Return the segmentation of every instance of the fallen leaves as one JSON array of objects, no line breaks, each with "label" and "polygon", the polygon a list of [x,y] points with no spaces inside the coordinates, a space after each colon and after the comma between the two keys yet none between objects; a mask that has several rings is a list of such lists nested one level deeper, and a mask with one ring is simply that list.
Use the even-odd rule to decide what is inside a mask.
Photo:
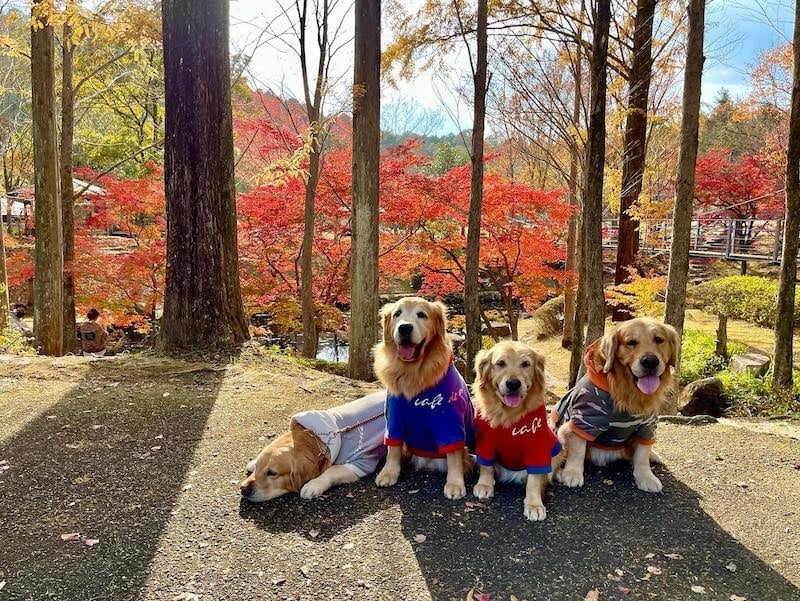
[{"label": "fallen leaves", "polygon": [[350,550],[354,548],[354,544],[352,543],[345,543],[342,548],[345,550]]},{"label": "fallen leaves", "polygon": [[466,601],[490,601],[490,594],[474,589],[470,589],[466,597]]},{"label": "fallen leaves", "polygon": [[193,487],[194,486],[190,483],[188,484],[187,484],[182,487],[182,491],[188,491],[192,489]]},{"label": "fallen leaves", "polygon": [[728,570],[731,572],[736,572],[737,570],[737,566],[735,563],[731,562],[725,566],[727,570]]},{"label": "fallen leaves", "polygon": [[310,529],[308,533],[310,537],[315,538],[319,536],[320,532],[320,530],[316,529]]},{"label": "fallen leaves", "polygon": [[80,533],[67,533],[65,534],[61,534],[61,540],[71,542],[80,540]]},{"label": "fallen leaves", "polygon": [[414,541],[418,543],[422,543],[426,541],[427,537],[423,534],[418,534],[413,537]]},{"label": "fallen leaves", "polygon": [[667,553],[669,554],[664,554],[664,557],[674,560],[679,560],[684,558],[679,554],[675,553]]},{"label": "fallen leaves", "polygon": [[287,579],[283,578],[277,578],[272,580],[272,584],[275,586],[279,586],[285,583]]},{"label": "fallen leaves", "polygon": [[584,599],[584,601],[599,601],[599,592],[597,589],[593,589],[587,593]]},{"label": "fallen leaves", "polygon": [[662,569],[656,566],[647,566],[647,572],[651,574],[658,575],[662,574]]},{"label": "fallen leaves", "polygon": [[311,569],[309,565],[303,565],[299,569],[302,575],[306,578],[310,578]]},{"label": "fallen leaves", "polygon": [[367,581],[362,579],[358,579],[357,581],[356,579],[356,585],[363,588],[368,589],[370,589],[372,585]]},{"label": "fallen leaves", "polygon": [[692,592],[700,594],[705,594],[706,592],[705,588],[702,586],[696,585],[692,585],[690,588]]},{"label": "fallen leaves", "polygon": [[739,596],[735,594],[732,594],[729,598],[730,601],[746,601],[748,600],[744,597]]},{"label": "fallen leaves", "polygon": [[0,591],[2,591],[6,584],[6,581],[4,580],[2,581],[0,581]]},{"label": "fallen leaves", "polygon": [[172,601],[200,601],[200,596],[194,593],[184,592],[173,597]]},{"label": "fallen leaves", "polygon": [[0,475],[1,475],[6,471],[10,469],[10,466],[8,460],[0,460]]},{"label": "fallen leaves", "polygon": [[84,540],[84,544],[89,547],[92,547],[100,543],[100,539],[88,539],[88,538]]}]

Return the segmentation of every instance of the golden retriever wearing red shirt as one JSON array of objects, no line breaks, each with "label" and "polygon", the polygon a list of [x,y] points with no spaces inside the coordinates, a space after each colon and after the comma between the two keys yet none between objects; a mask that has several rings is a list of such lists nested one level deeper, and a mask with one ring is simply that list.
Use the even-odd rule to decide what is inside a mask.
[{"label": "golden retriever wearing red shirt", "polygon": [[[495,473],[500,481],[526,482],[526,495],[524,501],[524,515],[531,521],[545,520],[546,514],[542,496],[554,470],[562,461],[559,443],[546,421],[544,357],[524,343],[513,341],[504,341],[487,350],[481,351],[476,358],[475,365],[476,378],[473,389],[477,411],[476,418],[480,471],[479,479],[472,492],[477,498],[486,499],[494,495]],[[538,457],[537,465],[502,466],[503,459],[526,462],[533,454]],[[496,437],[504,442],[506,453],[493,442],[488,442],[488,437]],[[494,456],[490,458],[482,457],[481,451],[490,447]],[[538,445],[537,449],[528,448],[533,444]]]}]

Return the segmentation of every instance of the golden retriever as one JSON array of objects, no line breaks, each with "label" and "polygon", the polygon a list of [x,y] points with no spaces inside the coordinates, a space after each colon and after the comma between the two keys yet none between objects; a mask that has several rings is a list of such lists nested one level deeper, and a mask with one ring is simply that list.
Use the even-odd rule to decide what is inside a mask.
[{"label": "golden retriever", "polygon": [[247,501],[258,502],[273,499],[290,492],[300,492],[301,497],[307,499],[319,497],[334,486],[353,482],[373,472],[387,451],[382,441],[386,423],[384,415],[385,392],[380,391],[331,409],[306,411],[297,414],[290,419],[290,430],[269,443],[247,467],[247,477],[240,485],[240,493]]},{"label": "golden retriever", "polygon": [[387,426],[385,441],[388,447],[386,463],[375,479],[379,487],[393,486],[398,481],[404,449],[411,456],[416,467],[447,471],[444,495],[450,499],[462,498],[466,493],[464,474],[470,463],[468,448],[474,441],[473,418],[474,411],[467,386],[453,364],[453,354],[446,332],[446,307],[440,303],[430,302],[418,297],[407,297],[382,308],[383,339],[375,348],[374,371],[387,390],[386,418]]},{"label": "golden retriever", "polygon": [[658,411],[673,380],[672,369],[675,365],[680,341],[674,328],[649,318],[638,318],[623,323],[589,346],[584,357],[587,373],[554,409],[553,420],[558,426],[558,435],[567,453],[566,464],[556,478],[568,487],[583,486],[584,461],[589,447],[589,459],[600,467],[623,457],[632,459],[634,477],[637,487],[646,492],[659,493],[664,486],[653,473],[650,463],[660,461],[650,448],[655,441],[655,429]]},{"label": "golden retriever", "polygon": [[480,476],[472,491],[477,498],[486,499],[494,495],[495,474],[500,481],[526,482],[526,493],[524,501],[524,516],[530,520],[536,521],[545,520],[546,512],[542,495],[555,467],[561,464],[561,446],[547,422],[544,391],[545,387],[544,358],[525,343],[505,340],[478,354],[475,363],[476,380],[473,389],[476,401],[477,452]]}]

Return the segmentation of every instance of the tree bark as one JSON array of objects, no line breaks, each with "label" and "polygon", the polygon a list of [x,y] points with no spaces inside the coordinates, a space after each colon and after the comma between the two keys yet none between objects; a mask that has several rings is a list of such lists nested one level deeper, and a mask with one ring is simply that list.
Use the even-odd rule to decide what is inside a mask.
[{"label": "tree bark", "polygon": [[[565,269],[568,273],[577,274],[578,264],[579,228],[580,221],[579,214],[578,180],[580,167],[580,151],[577,138],[573,135],[573,140],[570,150],[569,201],[573,211],[568,221],[567,251]],[[561,344],[563,348],[571,348],[575,337],[575,322],[577,277],[569,277],[565,283],[564,294],[564,323]],[[582,52],[581,39],[576,45],[575,74],[575,87],[572,120],[575,130],[580,132],[580,122],[582,102],[581,84],[582,74]]]},{"label": "tree bark", "polygon": [[353,99],[353,143],[351,301],[349,364],[349,377],[356,379],[368,380],[373,378],[372,349],[377,339],[379,299],[378,249],[380,130],[380,74],[381,0],[355,0],[355,45]]},{"label": "tree bark", "polygon": [[793,351],[793,323],[794,319],[797,271],[798,239],[800,235],[800,0],[795,4],[795,18],[793,38],[793,77],[787,155],[785,196],[786,200],[781,266],[775,326],[775,337],[773,379],[773,387],[776,391],[784,389],[791,390],[793,377],[792,371]]},{"label": "tree bark", "polygon": [[[673,213],[673,226],[664,321],[674,327],[682,337],[686,303],[686,293],[689,271],[689,254],[691,222],[695,183],[695,169],[697,154],[702,71],[704,62],[703,49],[705,0],[689,0],[689,25],[683,93],[683,107],[675,202]],[[678,371],[680,363],[680,354],[675,367]]]},{"label": "tree bark", "polygon": [[[649,93],[652,71],[652,48],[653,25],[656,0],[638,0],[635,20],[629,86],[628,110],[623,145],[624,150],[620,202],[618,245],[615,275],[615,284],[619,285],[629,280],[631,267],[635,267],[639,244],[638,222],[631,217],[631,210],[638,201],[642,189],[647,147],[647,117]],[[621,321],[631,318],[630,312],[623,307],[619,307],[614,310],[613,321]]]},{"label": "tree bark", "polygon": [[591,63],[591,102],[587,142],[587,164],[585,172],[582,225],[583,236],[582,276],[585,288],[587,317],[587,330],[586,339],[590,342],[602,336],[605,322],[605,309],[603,279],[602,233],[602,203],[605,157],[605,133],[608,43],[610,20],[610,0],[597,0],[593,28],[593,45]]},{"label": "tree bark", "polygon": [[484,136],[488,62],[488,37],[487,32],[488,10],[487,0],[478,0],[476,37],[477,41],[476,63],[473,74],[474,90],[472,143],[471,158],[471,178],[466,255],[464,304],[465,302],[467,379],[469,383],[474,381],[474,360],[481,347],[481,316],[479,294],[480,241],[484,164]]},{"label": "tree bark", "polygon": [[53,28],[47,24],[47,16],[41,14],[42,2],[38,0],[33,3],[33,19],[39,21],[31,34],[31,67],[35,202],[35,265],[36,273],[34,285],[34,333],[37,346],[42,354],[58,356],[63,354],[63,307],[62,303],[63,285],[63,249],[56,121],[55,64],[54,35]]},{"label": "tree bark", "polygon": [[5,231],[0,222],[0,333],[8,327],[10,307],[6,263],[5,242],[4,244]]},{"label": "tree bark", "polygon": [[715,347],[715,354],[723,359],[727,359],[727,323],[728,319],[726,315],[719,314],[718,317],[718,323],[716,332]]},{"label": "tree bark", "polygon": [[72,178],[73,165],[74,119],[73,63],[74,47],[71,42],[72,27],[66,22],[63,26],[62,55],[61,131],[60,160],[61,211],[62,218],[64,271],[62,300],[63,310],[63,351],[67,353],[77,351],[74,273],[73,269],[75,237],[74,207],[75,203]]},{"label": "tree bark", "polygon": [[315,210],[315,199],[320,173],[320,152],[317,139],[312,144],[312,150],[309,156],[309,173],[305,188],[304,211],[304,232],[300,260],[301,282],[301,305],[303,336],[301,352],[302,356],[310,358],[316,357],[318,346],[318,334],[314,304],[313,281],[313,249]]},{"label": "tree bark", "polygon": [[239,285],[230,80],[228,0],[165,0],[162,5],[166,99],[165,140],[165,187],[167,206],[167,267],[164,310],[161,329],[162,343],[167,351],[214,348],[240,343],[249,337]]}]

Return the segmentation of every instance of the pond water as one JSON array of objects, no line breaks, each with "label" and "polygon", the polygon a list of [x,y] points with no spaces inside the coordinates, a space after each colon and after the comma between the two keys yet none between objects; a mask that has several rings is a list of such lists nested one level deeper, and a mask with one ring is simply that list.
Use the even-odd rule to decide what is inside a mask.
[{"label": "pond water", "polygon": [[334,333],[321,333],[319,337],[319,343],[317,355],[317,359],[321,359],[334,362],[347,362],[349,359],[349,347],[347,343]]}]

